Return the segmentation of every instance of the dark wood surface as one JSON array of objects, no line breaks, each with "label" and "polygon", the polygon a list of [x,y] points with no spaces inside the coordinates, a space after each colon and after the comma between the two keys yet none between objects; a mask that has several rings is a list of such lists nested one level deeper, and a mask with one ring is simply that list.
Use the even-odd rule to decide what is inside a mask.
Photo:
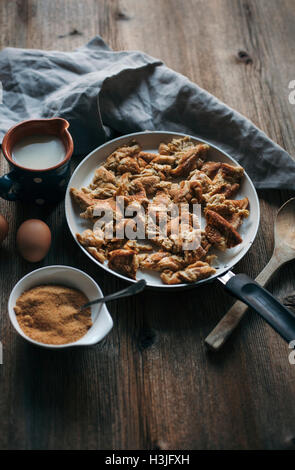
[{"label": "dark wood surface", "polygon": [[[223,350],[217,354],[207,352],[203,340],[234,301],[217,284],[170,295],[148,292],[132,299],[124,299],[110,305],[115,327],[105,340],[96,347],[53,352],[32,347],[16,335],[9,322],[6,305],[10,291],[17,280],[36,267],[52,264],[68,264],[83,269],[97,280],[106,294],[121,288],[123,283],[101,271],[78,250],[67,229],[63,203],[49,213],[0,200],[0,210],[10,221],[10,233],[0,252],[1,311],[0,336],[4,349],[4,364],[0,366],[0,449],[279,449],[295,447],[295,366],[288,363],[288,345],[254,314],[249,314]],[[12,1],[0,0],[0,46],[72,50],[99,33],[115,49],[139,49],[164,60],[169,66],[185,75],[249,118],[293,156],[295,148],[295,107],[288,102],[288,83],[294,78],[295,0],[289,0],[70,0],[34,0]],[[262,212],[259,234],[252,248],[236,268],[236,272],[245,272],[255,277],[270,258],[273,244],[273,221],[277,209],[289,196],[288,192],[264,191],[259,193]],[[22,260],[15,250],[15,230],[24,219],[37,216],[42,218],[52,227],[53,246],[43,263],[32,265]],[[280,270],[268,287],[279,297],[295,289],[295,263],[291,263]],[[2,159],[1,174],[7,169]]]}]

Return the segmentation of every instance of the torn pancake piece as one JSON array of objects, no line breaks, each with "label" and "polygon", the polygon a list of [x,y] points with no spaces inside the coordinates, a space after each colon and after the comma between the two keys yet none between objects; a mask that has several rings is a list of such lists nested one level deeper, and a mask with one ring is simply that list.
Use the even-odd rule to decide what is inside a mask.
[{"label": "torn pancake piece", "polygon": [[249,201],[247,197],[240,200],[236,200],[226,199],[224,194],[217,194],[211,198],[207,205],[205,209],[205,215],[207,210],[211,210],[218,213],[232,225],[235,230],[242,224],[244,218],[247,218],[249,215],[249,211],[248,209],[249,205]]},{"label": "torn pancake piece", "polygon": [[106,260],[106,254],[104,250],[102,249],[97,248],[95,247],[89,246],[85,248],[96,260],[103,264]]},{"label": "torn pancake piece", "polygon": [[198,261],[197,262],[188,266],[183,270],[175,272],[171,270],[166,270],[161,273],[161,278],[164,283],[169,285],[183,283],[189,283],[196,282],[200,280],[205,279],[216,273],[216,270],[206,262]]},{"label": "torn pancake piece", "polygon": [[77,239],[82,246],[87,247],[93,247],[100,248],[105,244],[105,240],[104,233],[101,229],[92,230],[88,229],[85,229],[82,234],[77,233],[76,235]]},{"label": "torn pancake piece", "polygon": [[91,195],[90,193],[88,194],[81,190],[72,187],[71,189],[70,187],[70,193],[74,200],[79,206],[83,211],[84,211],[89,207],[95,204],[95,200]]},{"label": "torn pancake piece", "polygon": [[136,155],[140,152],[141,148],[136,142],[132,141],[129,145],[125,145],[115,150],[112,154],[108,156],[104,165],[105,169],[113,171],[116,174],[121,174],[127,171],[136,173],[140,171],[140,167]]},{"label": "torn pancake piece", "polygon": [[173,271],[177,271],[181,269],[185,266],[185,261],[181,256],[173,255],[167,252],[162,251],[158,251],[158,252],[150,254],[139,254],[139,262],[140,268],[152,270],[157,271],[169,270]]},{"label": "torn pancake piece", "polygon": [[206,210],[205,215],[207,223],[205,230],[206,237],[209,242],[214,246],[224,252],[227,248],[232,248],[241,243],[242,239],[240,235],[232,225],[218,213],[211,210]]},{"label": "torn pancake piece", "polygon": [[119,250],[114,250],[109,253],[108,267],[113,270],[122,274],[132,279],[136,280],[136,274],[139,264],[138,260],[138,256],[135,251],[128,249],[117,249]]},{"label": "torn pancake piece", "polygon": [[[212,182],[210,190],[204,197],[207,203],[211,200],[209,199],[216,194],[224,194],[225,198],[230,198],[236,195],[240,187],[240,183],[242,178],[244,174],[244,169],[239,166],[234,166],[226,163],[214,162],[208,162],[203,165],[201,169],[208,177],[212,179]],[[215,173],[216,169],[218,171]]]},{"label": "torn pancake piece", "polygon": [[205,158],[208,150],[209,150],[209,146],[206,144],[199,144],[191,148],[182,155],[179,160],[177,167],[171,170],[170,174],[174,177],[185,177],[189,175],[189,173],[195,169],[200,169],[203,164]]}]

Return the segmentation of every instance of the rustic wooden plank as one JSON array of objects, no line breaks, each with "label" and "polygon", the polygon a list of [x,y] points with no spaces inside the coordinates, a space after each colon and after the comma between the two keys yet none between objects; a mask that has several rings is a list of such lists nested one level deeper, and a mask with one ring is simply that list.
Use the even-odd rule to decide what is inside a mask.
[{"label": "rustic wooden plank", "polygon": [[[45,214],[36,209],[0,200],[0,211],[10,219],[11,231],[0,252],[1,315],[0,320],[0,338],[4,343],[4,365],[0,366],[0,448],[132,449],[145,448],[248,449],[293,447],[295,409],[292,405],[294,393],[294,367],[288,363],[288,347],[260,319],[251,314],[218,356],[207,352],[203,340],[232,302],[218,284],[171,295],[148,292],[135,299],[124,299],[110,307],[116,325],[110,335],[98,347],[61,352],[45,351],[30,347],[13,333],[6,314],[7,297],[16,280],[35,267],[56,263],[75,265],[97,279],[106,294],[122,286],[121,282],[97,269],[76,247],[67,230],[62,204]],[[294,41],[295,10],[293,0],[185,0],[83,0],[0,2],[0,46],[7,46],[70,50],[83,44],[98,33],[115,49],[139,49],[164,60],[169,66],[182,73],[248,117],[272,138],[294,155],[294,108],[288,101],[288,83],[294,76],[290,46]],[[252,248],[235,270],[256,276],[271,254],[273,241],[271,226],[277,207],[289,197],[287,192],[262,191],[261,196],[262,218],[259,234]],[[39,216],[49,224],[54,234],[53,246],[47,258],[34,267],[15,254],[15,230],[24,218]],[[295,268],[294,264],[283,267],[268,287],[280,297],[294,288]],[[6,164],[1,160],[1,173],[7,170]]]}]

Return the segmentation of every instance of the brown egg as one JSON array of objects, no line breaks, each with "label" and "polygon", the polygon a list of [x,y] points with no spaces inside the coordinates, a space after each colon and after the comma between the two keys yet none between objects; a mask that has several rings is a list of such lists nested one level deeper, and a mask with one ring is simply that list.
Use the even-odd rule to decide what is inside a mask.
[{"label": "brown egg", "polygon": [[0,246],[6,237],[8,233],[9,227],[7,220],[0,214]]},{"label": "brown egg", "polygon": [[17,232],[16,240],[18,249],[20,253],[24,259],[30,262],[37,262],[42,260],[47,254],[49,250],[51,243],[51,232],[48,226],[43,221],[36,219],[29,219],[21,224]]}]

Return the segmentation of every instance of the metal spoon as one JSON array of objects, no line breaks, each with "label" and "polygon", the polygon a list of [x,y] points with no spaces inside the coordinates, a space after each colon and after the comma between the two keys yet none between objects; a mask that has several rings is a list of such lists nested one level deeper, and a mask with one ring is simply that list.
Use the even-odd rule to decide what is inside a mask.
[{"label": "metal spoon", "polygon": [[121,298],[130,296],[135,295],[143,291],[146,285],[146,281],[143,279],[132,285],[129,287],[109,295],[89,302],[85,304],[80,307],[80,310],[82,310],[89,307],[90,306],[98,303],[107,302]]},{"label": "metal spoon", "polygon": [[[275,244],[273,253],[271,259],[262,271],[256,278],[256,282],[263,286],[267,283],[270,278],[278,268],[288,261],[295,259],[295,197],[285,203],[278,211],[274,227],[275,237]],[[240,322],[248,308],[242,301],[236,301],[230,309],[207,337],[205,340],[206,345],[212,350],[218,351],[225,343],[228,338]]]}]

